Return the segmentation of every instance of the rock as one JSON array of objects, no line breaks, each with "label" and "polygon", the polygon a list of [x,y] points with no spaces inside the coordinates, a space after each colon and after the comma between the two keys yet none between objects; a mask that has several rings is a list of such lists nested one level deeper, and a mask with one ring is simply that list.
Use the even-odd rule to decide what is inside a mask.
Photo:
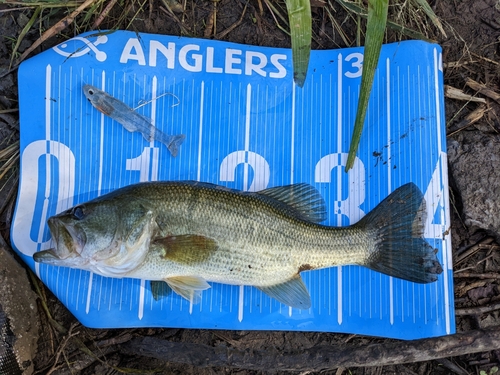
[{"label": "rock", "polygon": [[462,216],[465,224],[473,229],[483,229],[490,233],[500,242],[500,136],[473,131],[459,133],[455,139],[448,140],[448,156],[451,175],[461,196],[463,208]]},{"label": "rock", "polygon": [[31,287],[25,270],[14,258],[0,235],[0,373],[29,375],[33,373],[33,359],[36,353],[39,330],[39,325],[36,296]]}]

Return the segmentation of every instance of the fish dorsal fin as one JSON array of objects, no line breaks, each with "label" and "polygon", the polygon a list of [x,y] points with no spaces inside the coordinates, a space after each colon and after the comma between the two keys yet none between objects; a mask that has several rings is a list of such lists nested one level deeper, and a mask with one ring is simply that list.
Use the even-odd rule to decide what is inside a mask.
[{"label": "fish dorsal fin", "polygon": [[300,219],[316,223],[324,221],[327,217],[326,204],[323,198],[316,188],[306,183],[301,183],[284,186],[274,187],[257,192],[257,194],[263,195],[269,197],[282,203],[289,207],[291,210],[290,214]]},{"label": "fish dorsal fin", "polygon": [[176,277],[171,277],[164,280],[172,290],[178,294],[194,304],[198,304],[201,300],[201,292],[211,287],[203,278],[195,276],[178,276]]},{"label": "fish dorsal fin", "polygon": [[300,275],[296,275],[295,277],[283,283],[265,287],[258,287],[262,292],[284,304],[299,309],[307,309],[311,307],[311,302],[309,293]]},{"label": "fish dorsal fin", "polygon": [[175,262],[185,264],[196,264],[207,260],[210,256],[218,247],[218,245],[216,241],[210,238],[204,236],[188,234],[190,235],[171,236],[155,239],[154,244],[162,246],[165,250],[163,257]]},{"label": "fish dorsal fin", "polygon": [[160,298],[169,296],[171,294],[172,290],[165,281],[152,281],[154,280],[150,281],[151,292],[153,297],[155,301],[158,301]]}]

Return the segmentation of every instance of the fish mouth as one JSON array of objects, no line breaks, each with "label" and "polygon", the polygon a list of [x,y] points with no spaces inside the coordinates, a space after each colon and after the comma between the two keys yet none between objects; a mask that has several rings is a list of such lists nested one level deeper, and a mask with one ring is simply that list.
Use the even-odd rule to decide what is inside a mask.
[{"label": "fish mouth", "polygon": [[70,224],[67,224],[57,217],[50,217],[48,223],[51,235],[55,243],[54,253],[62,260],[73,256],[79,256],[81,255],[86,242],[86,237],[84,231],[79,230]]},{"label": "fish mouth", "polygon": [[55,247],[50,249],[38,252],[33,254],[33,258],[36,262],[60,266],[82,266],[86,261],[80,256],[86,241],[86,237],[83,231],[79,231],[71,225],[64,223],[59,217],[52,217],[48,219],[48,224]]}]

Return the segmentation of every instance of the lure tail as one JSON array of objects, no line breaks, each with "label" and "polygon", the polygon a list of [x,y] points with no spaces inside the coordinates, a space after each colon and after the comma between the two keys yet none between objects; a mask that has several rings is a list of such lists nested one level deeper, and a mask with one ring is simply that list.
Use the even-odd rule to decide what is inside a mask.
[{"label": "lure tail", "polygon": [[369,268],[394,277],[418,283],[428,283],[436,281],[443,270],[436,256],[437,250],[431,247],[423,238],[424,227],[426,220],[426,205],[424,197],[416,185],[409,183],[397,189],[360,221],[357,225],[364,226],[368,233],[372,233],[374,246],[364,265]]},{"label": "lure tail", "polygon": [[183,134],[179,134],[181,135],[170,136],[171,140],[168,144],[165,143],[166,145],[173,157],[176,157],[178,153],[178,149],[179,147],[185,139],[185,135]]},{"label": "lure tail", "polygon": [[158,129],[155,129],[153,138],[164,144],[169,150],[172,156],[175,157],[177,156],[179,147],[185,139],[185,134],[173,135],[168,135],[162,132]]}]

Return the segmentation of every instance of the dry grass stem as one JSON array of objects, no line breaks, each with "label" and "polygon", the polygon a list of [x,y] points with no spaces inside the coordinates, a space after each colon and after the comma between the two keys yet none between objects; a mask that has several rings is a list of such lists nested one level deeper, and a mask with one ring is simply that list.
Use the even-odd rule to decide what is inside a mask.
[{"label": "dry grass stem", "polygon": [[456,309],[455,311],[455,315],[457,316],[472,315],[481,315],[485,313],[488,313],[493,311],[500,310],[500,303],[499,303],[488,306],[484,306],[468,308],[464,308]]},{"label": "dry grass stem", "polygon": [[496,65],[500,65],[500,63],[494,60],[492,60],[483,56],[476,54],[472,52],[470,52],[471,55],[477,58],[481,59],[485,61]]},{"label": "dry grass stem", "polygon": [[37,40],[20,56],[15,65],[17,66],[41,44],[53,36],[54,36],[62,31],[71,24],[72,24],[74,20],[82,11],[96,2],[101,0],[87,0],[82,4],[74,11],[69,15],[64,18],[58,22],[53,26],[43,33],[41,37]]},{"label": "dry grass stem", "polygon": [[483,118],[484,114],[487,112],[487,108],[485,105],[481,104],[475,110],[470,113],[461,121],[457,124],[458,129],[455,130],[449,133],[447,133],[447,136],[452,136],[457,133],[467,128],[476,123]]},{"label": "dry grass stem", "polygon": [[480,250],[489,249],[495,245],[493,244],[494,240],[493,238],[489,237],[487,237],[463,252],[462,253],[455,256],[454,267],[455,267],[462,262]]},{"label": "dry grass stem", "polygon": [[114,6],[116,4],[117,0],[110,0],[109,2],[103,10],[96,19],[93,24],[91,28],[93,30],[99,27],[100,25],[109,13]]},{"label": "dry grass stem", "polygon": [[170,5],[168,0],[161,0],[165,7],[159,7],[160,10],[172,18],[177,24],[180,28],[183,34],[189,36],[193,36],[191,31],[190,31],[185,27],[183,23],[175,14]]},{"label": "dry grass stem", "polygon": [[443,67],[446,68],[452,69],[453,68],[458,68],[462,67],[466,65],[474,64],[478,63],[478,60],[471,60],[469,61],[459,61],[443,63]]}]

